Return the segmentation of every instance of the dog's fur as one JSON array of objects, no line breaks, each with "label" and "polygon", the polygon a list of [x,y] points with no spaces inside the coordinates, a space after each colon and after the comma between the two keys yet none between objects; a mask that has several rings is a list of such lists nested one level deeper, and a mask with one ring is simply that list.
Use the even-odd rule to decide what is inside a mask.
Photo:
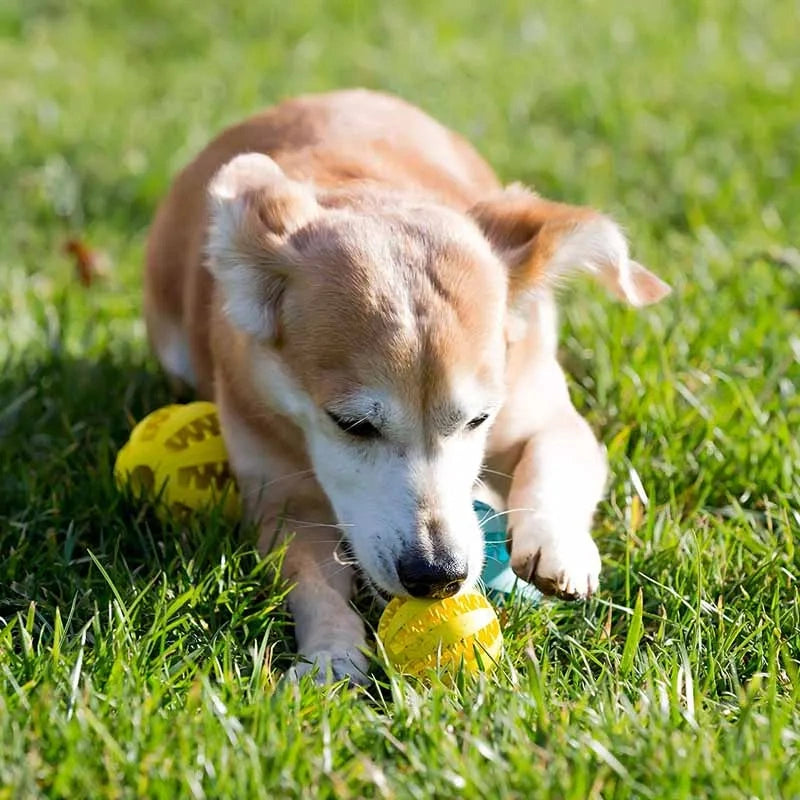
[{"label": "dog's fur", "polygon": [[629,257],[625,238],[613,221],[591,210],[548,201],[519,186],[503,189],[490,168],[466,142],[399,98],[356,89],[288,101],[222,133],[177,177],[153,224],[147,254],[145,309],[150,341],[168,373],[217,402],[230,457],[251,518],[259,520],[265,551],[284,533],[292,534],[285,562],[303,672],[317,665],[322,677],[361,679],[365,667],[363,622],[349,604],[354,571],[337,549],[342,536],[366,577],[383,595],[405,595],[415,576],[441,578],[431,594],[474,584],[481,572],[484,546],[470,500],[479,482],[508,513],[512,568],[547,593],[573,599],[596,590],[601,562],[589,528],[607,476],[604,456],[585,421],[574,411],[556,355],[556,314],[551,286],[571,271],[589,272],[635,307],[664,297],[669,287]]}]

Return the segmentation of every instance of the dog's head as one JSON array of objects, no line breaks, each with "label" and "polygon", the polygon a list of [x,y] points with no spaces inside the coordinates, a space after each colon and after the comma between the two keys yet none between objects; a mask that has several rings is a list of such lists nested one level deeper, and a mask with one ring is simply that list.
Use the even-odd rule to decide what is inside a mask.
[{"label": "dog's head", "polygon": [[212,182],[209,263],[223,294],[227,316],[254,341],[253,382],[272,407],[291,418],[303,430],[315,473],[362,568],[375,585],[388,594],[445,596],[477,581],[483,562],[483,540],[472,508],[471,493],[481,467],[488,430],[504,399],[505,359],[508,340],[518,337],[536,290],[573,265],[594,271],[618,293],[637,306],[656,300],[667,290],[656,277],[628,259],[626,242],[614,224],[592,212],[549,203],[521,190],[511,190],[476,206],[469,215],[376,192],[364,192],[357,198],[322,192],[288,178],[269,157],[247,153],[226,164]]}]

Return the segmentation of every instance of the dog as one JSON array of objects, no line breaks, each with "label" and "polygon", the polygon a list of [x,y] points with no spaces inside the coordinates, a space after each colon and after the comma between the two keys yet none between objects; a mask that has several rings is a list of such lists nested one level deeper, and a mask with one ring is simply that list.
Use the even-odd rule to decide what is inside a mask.
[{"label": "dog", "polygon": [[149,340],[168,376],[218,404],[222,429],[248,519],[258,522],[262,552],[288,540],[283,569],[293,587],[288,596],[300,658],[294,676],[311,672],[317,680],[366,680],[365,625],[350,603],[357,569],[380,596],[446,597],[475,584],[483,568],[483,537],[471,502],[478,491],[507,516],[513,572],[548,594],[574,600],[597,590],[601,561],[591,534],[592,517],[606,485],[605,453],[572,404],[558,359],[554,286],[574,272],[590,273],[620,298],[637,307],[653,303],[670,291],[662,280],[630,258],[625,236],[613,221],[592,209],[550,201],[519,185],[503,188],[491,168],[465,140],[404,100],[363,89],[293,98],[222,132],[178,175],[155,217],[147,244],[144,308]]}]

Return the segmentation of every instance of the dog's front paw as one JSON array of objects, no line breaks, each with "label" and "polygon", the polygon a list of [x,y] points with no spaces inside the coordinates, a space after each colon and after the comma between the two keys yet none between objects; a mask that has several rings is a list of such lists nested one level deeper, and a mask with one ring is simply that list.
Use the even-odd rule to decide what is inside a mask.
[{"label": "dog's front paw", "polygon": [[319,685],[324,685],[346,680],[352,685],[367,685],[369,681],[367,673],[368,662],[366,658],[360,651],[351,649],[342,650],[325,650],[302,656],[300,661],[285,674],[286,679],[297,683],[305,675],[310,675],[313,681]]},{"label": "dog's front paw", "polygon": [[512,542],[511,565],[514,572],[522,579],[533,583],[542,593],[572,600],[589,596],[598,589],[601,563],[597,546],[588,534],[556,537],[531,533],[519,535],[515,530]]}]

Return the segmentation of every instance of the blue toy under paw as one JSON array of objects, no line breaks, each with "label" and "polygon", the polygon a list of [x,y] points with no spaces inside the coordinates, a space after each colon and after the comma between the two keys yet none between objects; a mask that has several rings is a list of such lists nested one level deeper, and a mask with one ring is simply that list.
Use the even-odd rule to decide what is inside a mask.
[{"label": "blue toy under paw", "polygon": [[487,592],[496,601],[502,601],[509,597],[523,598],[531,603],[537,603],[541,598],[541,593],[531,584],[518,578],[510,567],[510,559],[506,544],[507,534],[504,515],[499,515],[489,506],[479,501],[474,501],[474,508],[484,535],[486,558],[481,578]]}]

